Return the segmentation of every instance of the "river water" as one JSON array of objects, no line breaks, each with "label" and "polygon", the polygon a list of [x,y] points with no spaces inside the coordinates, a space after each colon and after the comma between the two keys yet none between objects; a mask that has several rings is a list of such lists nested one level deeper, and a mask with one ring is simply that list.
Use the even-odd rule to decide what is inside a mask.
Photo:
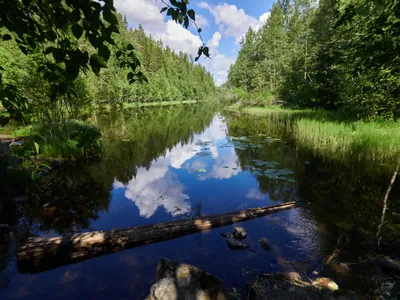
[{"label": "river water", "polygon": [[[325,258],[336,248],[339,236],[345,234],[350,238],[340,257],[340,262],[357,262],[365,254],[369,244],[373,242],[381,219],[384,194],[389,185],[394,167],[358,161],[343,164],[331,157],[317,156],[280,136],[268,136],[261,118],[216,112],[209,108],[184,106],[177,108],[147,109],[131,111],[123,114],[97,115],[96,121],[103,131],[105,148],[104,157],[100,160],[64,165],[39,181],[23,189],[28,202],[16,208],[14,224],[29,231],[29,235],[54,236],[76,232],[113,229],[164,222],[187,217],[202,216],[299,200],[302,207],[238,224],[247,230],[249,249],[232,251],[220,233],[233,230],[233,225],[168,241],[136,248],[37,274],[22,274],[17,270],[15,253],[18,243],[12,243],[3,249],[0,264],[0,299],[145,299],[154,280],[158,259],[165,257],[194,265],[222,279],[230,290],[236,286],[240,292],[245,282],[260,273],[268,273],[294,269],[307,272],[317,269]],[[367,264],[353,263],[348,271],[337,266],[323,271],[343,288],[353,289],[365,296],[380,287],[375,268]],[[392,186],[381,234],[396,231],[400,226],[399,216],[393,212],[400,206],[400,184],[398,179]],[[264,236],[270,241],[271,251],[265,251],[256,241]]]}]

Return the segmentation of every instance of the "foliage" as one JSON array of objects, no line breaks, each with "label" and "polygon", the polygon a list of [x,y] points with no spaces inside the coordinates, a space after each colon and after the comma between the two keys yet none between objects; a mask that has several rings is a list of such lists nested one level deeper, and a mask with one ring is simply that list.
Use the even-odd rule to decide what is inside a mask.
[{"label": "foliage", "polygon": [[14,131],[13,135],[16,137],[23,137],[21,145],[17,147],[13,147],[13,153],[22,157],[30,157],[33,152],[37,161],[43,161],[43,159],[65,158],[76,159],[87,157],[101,156],[103,151],[101,140],[101,133],[95,126],[76,121],[67,123],[66,130],[63,134],[52,135],[47,129],[42,126],[28,126]]},{"label": "foliage", "polygon": [[[389,121],[367,121],[348,121],[348,117],[342,114],[329,112],[325,110],[291,110],[273,106],[264,108],[240,108],[243,113],[251,113],[245,122],[252,123],[257,122],[257,126],[263,134],[284,137],[294,142],[297,147],[301,147],[309,150],[319,156],[337,161],[347,162],[353,159],[365,161],[374,161],[389,164],[397,163],[400,152],[400,139],[399,122]],[[264,117],[259,121],[251,117],[252,113]]]},{"label": "foliage", "polygon": [[285,102],[289,106],[326,108],[332,110],[343,110],[357,118],[371,119],[378,118],[392,119],[400,116],[399,78],[400,68],[398,53],[400,30],[400,2],[389,0],[370,1],[366,0],[290,0],[284,1],[278,0],[273,6],[270,17],[264,27],[257,32],[250,28],[243,40],[237,61],[230,69],[228,83],[230,87],[241,88],[251,93],[268,90],[272,94]]},{"label": "foliage", "polygon": [[[73,83],[81,71],[85,71],[89,66],[95,74],[99,74],[101,69],[106,67],[111,55],[110,46],[118,47],[115,40],[115,33],[119,33],[118,23],[113,0],[94,1],[90,0],[80,1],[70,0],[56,1],[52,0],[34,1],[16,0],[18,1],[0,1],[0,27],[3,31],[0,37],[4,41],[15,40],[21,52],[25,54],[40,52],[45,59],[38,67],[38,72],[42,73],[45,80],[49,83],[51,91],[51,101],[59,100],[59,95],[74,94],[74,88]],[[118,48],[117,56],[121,65],[131,68],[127,76],[130,83],[137,81],[146,81],[133,44],[127,43]],[[187,28],[190,20],[195,21],[195,11],[186,9],[189,1],[171,0],[171,6],[164,8],[161,12],[167,11],[167,15]],[[1,92],[10,100],[18,97],[18,91],[16,85],[6,85],[0,84]],[[208,47],[200,47],[199,52],[199,57],[203,54],[209,56]],[[93,50],[91,51],[81,43],[83,39],[89,42]],[[4,33],[3,27],[7,29]]]}]

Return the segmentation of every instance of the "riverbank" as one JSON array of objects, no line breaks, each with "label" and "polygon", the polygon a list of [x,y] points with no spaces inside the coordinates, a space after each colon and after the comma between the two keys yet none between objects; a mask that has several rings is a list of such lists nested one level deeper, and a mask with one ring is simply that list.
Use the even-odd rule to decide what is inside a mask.
[{"label": "riverbank", "polygon": [[335,114],[331,112],[322,110],[298,110],[286,109],[280,106],[258,107],[240,107],[236,105],[228,107],[229,111],[239,112],[253,116],[264,116],[267,123],[264,124],[266,133],[273,135],[283,135],[295,142],[295,144],[323,156],[327,155],[341,159],[344,159],[349,156],[365,159],[377,161],[381,163],[397,163],[400,155],[400,122],[390,121],[381,122],[375,121],[356,121],[350,120],[343,114]]},{"label": "riverbank", "polygon": [[151,102],[141,102],[125,103],[123,104],[124,108],[147,107],[150,106],[167,106],[171,105],[188,104],[193,104],[201,102],[206,102],[208,101],[189,100],[184,100],[182,101],[171,101]]}]

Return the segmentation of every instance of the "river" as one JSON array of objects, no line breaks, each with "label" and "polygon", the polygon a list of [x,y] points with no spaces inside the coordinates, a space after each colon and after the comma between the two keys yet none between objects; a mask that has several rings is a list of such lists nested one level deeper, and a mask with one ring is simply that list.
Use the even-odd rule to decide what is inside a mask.
[{"label": "river", "polygon": [[[354,160],[345,164],[300,148],[280,136],[270,136],[265,133],[262,117],[252,117],[226,112],[216,112],[208,107],[183,106],[167,108],[144,108],[122,113],[99,114],[95,118],[103,133],[105,150],[102,159],[63,165],[40,181],[23,188],[27,201],[16,208],[14,224],[29,231],[29,235],[54,236],[75,232],[103,230],[158,223],[187,217],[202,216],[299,200],[303,205],[298,208],[238,224],[247,230],[249,249],[232,251],[219,233],[232,230],[233,225],[168,241],[136,248],[37,274],[20,274],[16,267],[16,244],[12,243],[0,254],[0,299],[145,299],[154,280],[157,263],[163,257],[195,265],[222,279],[229,289],[236,287],[240,290],[245,282],[258,274],[282,271],[290,269],[315,270],[336,247],[339,236],[345,234],[349,237],[349,242],[343,250],[340,258],[341,262],[356,262],[366,253],[369,243],[373,243],[381,219],[384,196],[395,167]],[[354,264],[347,270],[332,267],[324,272],[343,288],[367,294],[380,288],[375,269],[368,264]],[[400,183],[397,179],[391,189],[381,235],[390,235],[400,228],[400,216],[392,212],[400,206]],[[266,237],[271,245],[271,251],[265,251],[257,242],[260,237]]]}]

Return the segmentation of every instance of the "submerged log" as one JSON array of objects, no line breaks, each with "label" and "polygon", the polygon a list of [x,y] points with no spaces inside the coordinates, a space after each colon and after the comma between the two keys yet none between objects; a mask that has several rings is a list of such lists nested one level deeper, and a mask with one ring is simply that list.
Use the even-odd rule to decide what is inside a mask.
[{"label": "submerged log", "polygon": [[36,273],[55,268],[62,265],[78,262],[91,258],[131,248],[155,243],[181,237],[187,235],[252,219],[290,209],[296,206],[296,202],[289,202],[284,204],[274,206],[255,208],[220,214],[156,224],[105,231],[101,231],[89,232],[50,238],[34,237],[29,238],[26,244],[22,246],[17,254],[18,268],[21,273]]}]

